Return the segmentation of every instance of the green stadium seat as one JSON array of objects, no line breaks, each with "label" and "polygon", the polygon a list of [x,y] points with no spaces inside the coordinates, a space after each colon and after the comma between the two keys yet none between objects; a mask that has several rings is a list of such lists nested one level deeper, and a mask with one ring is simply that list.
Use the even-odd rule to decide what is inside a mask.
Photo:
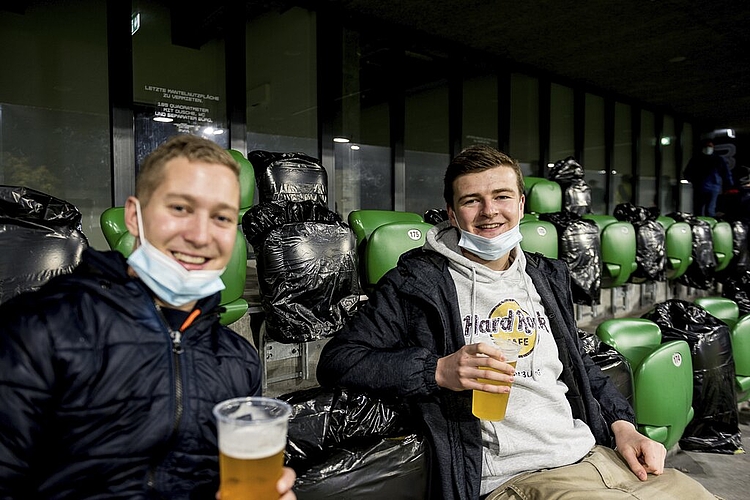
[{"label": "green stadium seat", "polygon": [[732,346],[732,351],[735,365],[736,383],[736,392],[738,401],[745,401],[750,399],[750,315],[743,315],[737,322],[731,330]]},{"label": "green stadium seat", "polygon": [[412,222],[393,222],[381,225],[373,230],[364,249],[364,273],[365,279],[363,285],[366,290],[371,290],[386,273],[397,265],[399,257],[405,252],[414,248],[420,247],[424,244],[426,234],[433,226],[427,222],[416,221]]},{"label": "green stadium seat", "polygon": [[667,260],[667,280],[673,280],[678,278],[684,274],[692,262],[692,231],[689,224],[685,222],[677,222],[671,218],[663,216],[659,216],[657,220],[665,229],[665,248]]},{"label": "green stadium seat", "polygon": [[737,323],[739,316],[739,308],[736,302],[726,297],[712,296],[705,297],[699,297],[694,300],[695,304],[700,306],[713,316],[721,320],[731,328]]},{"label": "green stadium seat", "polygon": [[550,258],[558,259],[558,237],[556,228],[552,223],[545,221],[541,221],[533,217],[527,219],[525,215],[519,226],[520,231],[523,237],[521,244],[522,249],[526,252],[538,252]]},{"label": "green stadium seat", "polygon": [[601,288],[614,288],[626,284],[631,274],[637,269],[636,254],[636,235],[633,226],[628,222],[619,221],[612,216],[588,214],[582,218],[595,222],[599,228],[601,244],[601,253],[603,270]]},{"label": "green stadium seat", "polygon": [[528,176],[524,178],[526,200],[525,201],[525,211],[528,213],[554,213],[562,210],[562,193],[561,186],[556,182],[539,177]]},{"label": "green stadium seat", "polygon": [[422,216],[416,213],[410,212],[385,210],[365,209],[351,211],[348,217],[348,223],[355,235],[358,247],[367,241],[370,235],[377,227],[390,222],[424,222]]},{"label": "green stadium seat", "polygon": [[692,400],[693,394],[693,372],[690,346],[684,341],[672,341],[661,344],[661,333],[658,325],[649,320],[638,318],[620,318],[603,321],[597,328],[596,335],[606,344],[614,348],[628,360],[633,373],[634,392],[633,403],[638,430],[650,438],[661,443],[668,449],[676,445],[693,416]]}]

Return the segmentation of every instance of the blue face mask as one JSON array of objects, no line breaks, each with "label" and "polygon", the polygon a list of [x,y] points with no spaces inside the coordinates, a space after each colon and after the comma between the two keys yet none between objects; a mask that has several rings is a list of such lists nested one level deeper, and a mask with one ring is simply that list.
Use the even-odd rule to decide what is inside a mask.
[{"label": "blue face mask", "polygon": [[516,224],[513,228],[492,238],[488,238],[477,235],[464,230],[459,227],[461,235],[458,245],[462,248],[476,255],[482,259],[488,261],[493,261],[498,259],[509,253],[522,240],[522,236],[519,224]]},{"label": "blue face mask", "polygon": [[145,237],[140,206],[136,199],[136,208],[140,245],[130,256],[126,262],[135,270],[141,280],[152,290],[154,294],[167,304],[178,307],[211,295],[224,289],[225,286],[220,277],[225,269],[215,270],[198,270],[190,271],[150,244]]}]

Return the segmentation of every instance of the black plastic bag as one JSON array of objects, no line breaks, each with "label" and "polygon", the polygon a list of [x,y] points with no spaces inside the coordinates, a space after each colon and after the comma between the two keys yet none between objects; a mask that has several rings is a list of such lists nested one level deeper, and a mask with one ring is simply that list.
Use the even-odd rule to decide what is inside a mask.
[{"label": "black plastic bag", "polygon": [[427,476],[426,447],[423,439],[414,433],[407,406],[401,403],[389,402],[343,389],[316,388],[279,396],[293,406],[293,415],[289,423],[288,442],[285,454],[287,465],[295,469],[297,477],[294,489],[299,500],[368,498],[408,499],[425,497]]},{"label": "black plastic bag", "polygon": [[560,258],[567,264],[571,274],[571,287],[574,304],[595,305],[600,303],[602,265],[601,260],[601,246],[598,226],[592,221],[583,219],[575,213],[564,211],[560,212],[540,214],[540,219],[552,223],[556,228],[558,233]]},{"label": "black plastic bag", "polygon": [[425,212],[423,216],[423,220],[429,224],[436,225],[448,219],[448,214],[446,209],[430,209]]},{"label": "black plastic bag", "polygon": [[271,338],[283,343],[299,343],[329,337],[343,326],[359,305],[360,294],[355,237],[348,226],[335,213],[312,201],[263,203],[253,207],[244,214],[242,221],[243,230],[255,253],[262,307],[265,313],[266,331]]},{"label": "black plastic bag", "polygon": [[583,180],[585,175],[584,168],[577,162],[573,156],[570,156],[564,159],[556,161],[550,169],[548,176],[550,180],[552,180],[566,186],[578,180]]},{"label": "black plastic bag", "polygon": [[69,203],[39,191],[23,187],[2,185],[0,189],[0,304],[21,293],[36,290],[53,277],[62,274],[68,273],[80,263],[83,252],[88,246],[88,241],[81,230],[81,214],[76,207]]},{"label": "black plastic bag", "polygon": [[693,368],[693,419],[688,425],[679,443],[683,450],[712,452],[732,454],[743,451],[741,441],[735,391],[735,371],[729,327],[720,320],[712,316],[704,309],[688,301],[673,299],[659,304],[642,316],[654,322],[661,328],[663,342],[674,340],[684,340],[690,345]]},{"label": "black plastic bag", "polygon": [[643,207],[636,206],[630,203],[623,203],[616,206],[612,214],[618,220],[628,222],[632,224],[636,233],[636,259],[637,267],[630,277],[630,282],[641,283],[647,281],[666,281],[666,234],[662,225],[657,222],[658,212],[654,213]]},{"label": "black plastic bag", "polygon": [[691,226],[692,238],[692,255],[693,261],[690,265],[685,273],[676,280],[686,286],[706,290],[710,289],[713,285],[715,276],[715,269],[717,264],[716,257],[713,250],[713,243],[711,229],[709,223],[691,215],[679,212],[675,212],[668,215],[677,221],[687,222]]},{"label": "black plastic bag", "polygon": [[750,313],[750,270],[745,271],[731,276],[724,280],[722,288],[722,296],[733,300],[738,306],[740,316]]},{"label": "black plastic bag", "polygon": [[327,175],[325,169],[316,159],[301,153],[284,153],[256,150],[248,152],[247,157],[253,166],[258,189],[258,199],[260,203],[280,201],[301,201],[310,200],[324,206],[328,204]]},{"label": "black plastic bag", "polygon": [[592,202],[591,189],[584,180],[585,170],[571,155],[563,160],[556,161],[549,171],[549,179],[554,181],[560,184],[563,194],[563,209],[581,215],[587,214],[592,212],[591,206]]},{"label": "black plastic bag", "polygon": [[578,334],[585,351],[603,373],[607,375],[621,394],[627,399],[631,406],[633,405],[633,380],[631,368],[626,358],[610,346],[604,343],[594,334],[578,328]]}]

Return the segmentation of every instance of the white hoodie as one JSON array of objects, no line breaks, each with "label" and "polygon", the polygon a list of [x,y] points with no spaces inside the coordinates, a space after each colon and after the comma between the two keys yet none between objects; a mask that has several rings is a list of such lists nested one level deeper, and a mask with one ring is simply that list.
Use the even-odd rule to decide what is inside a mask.
[{"label": "white hoodie", "polygon": [[444,222],[427,233],[425,247],[448,257],[450,271],[456,286],[466,344],[478,342],[478,338],[498,334],[522,345],[505,419],[498,422],[482,421],[483,457],[481,495],[490,492],[512,477],[523,472],[568,465],[582,459],[596,443],[586,423],[572,417],[572,412],[565,395],[568,389],[564,383],[558,380],[563,368],[541,299],[525,270],[526,259],[519,245],[511,253],[512,264],[506,271],[495,271],[463,256],[458,245],[459,231]]}]

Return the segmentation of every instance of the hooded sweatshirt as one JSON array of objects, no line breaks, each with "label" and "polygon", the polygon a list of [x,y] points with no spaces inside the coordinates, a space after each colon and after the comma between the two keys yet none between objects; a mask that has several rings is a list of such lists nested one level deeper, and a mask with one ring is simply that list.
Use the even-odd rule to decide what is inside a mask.
[{"label": "hooded sweatshirt", "polygon": [[447,227],[441,231],[428,232],[425,247],[443,255],[449,260],[449,269],[456,286],[465,343],[470,344],[491,336],[509,339],[521,345],[514,383],[510,395],[505,419],[497,422],[481,420],[482,440],[483,445],[481,495],[490,492],[512,477],[526,471],[562,466],[577,462],[595,445],[595,439],[589,427],[581,420],[573,418],[571,408],[565,395],[569,388],[559,379],[563,368],[541,299],[529,276],[525,273],[526,259],[519,246],[511,251],[512,262],[507,270],[495,271],[463,256],[458,245],[459,234],[457,229]]}]

